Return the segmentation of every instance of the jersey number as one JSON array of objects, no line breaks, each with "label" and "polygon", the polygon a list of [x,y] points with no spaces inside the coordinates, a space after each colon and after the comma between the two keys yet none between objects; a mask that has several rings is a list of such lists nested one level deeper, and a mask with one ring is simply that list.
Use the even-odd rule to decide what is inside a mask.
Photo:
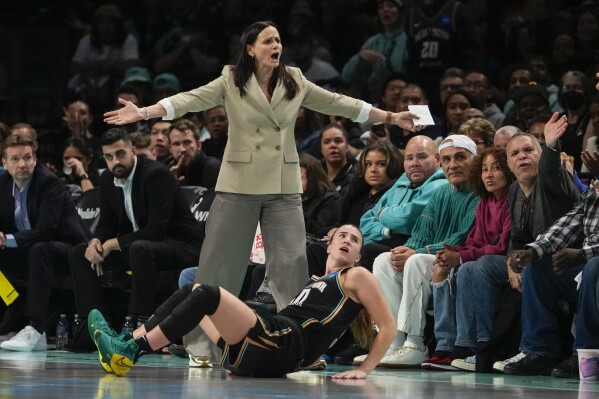
[{"label": "jersey number", "polygon": [[421,52],[421,58],[424,59],[434,59],[438,58],[439,47],[439,43],[435,41],[427,41],[422,43],[423,46]]},{"label": "jersey number", "polygon": [[311,290],[311,288],[305,288],[290,304],[290,305],[299,306],[301,307],[303,303],[307,298]]}]

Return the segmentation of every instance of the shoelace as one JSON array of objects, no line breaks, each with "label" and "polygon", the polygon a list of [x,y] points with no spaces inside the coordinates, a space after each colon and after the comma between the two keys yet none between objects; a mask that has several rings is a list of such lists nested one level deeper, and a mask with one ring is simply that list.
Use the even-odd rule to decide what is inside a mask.
[{"label": "shoelace", "polygon": [[506,363],[510,364],[513,363],[514,363],[522,359],[527,355],[522,352],[518,353],[520,354],[514,356],[511,358],[507,359]]},{"label": "shoelace", "polygon": [[32,327],[27,326],[13,337],[11,340],[18,341],[28,341],[33,335],[33,331],[34,331]]}]

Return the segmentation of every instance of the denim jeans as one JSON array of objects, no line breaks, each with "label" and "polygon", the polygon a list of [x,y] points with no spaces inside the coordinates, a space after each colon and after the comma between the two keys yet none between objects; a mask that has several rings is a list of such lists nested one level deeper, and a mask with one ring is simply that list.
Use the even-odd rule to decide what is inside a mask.
[{"label": "denim jeans", "polygon": [[573,349],[575,355],[578,349],[586,349],[599,348],[599,299],[598,295],[599,287],[599,257],[595,257],[588,261],[583,268],[582,280],[580,284],[578,296],[578,307],[576,319],[576,338],[574,342]]},{"label": "denim jeans", "polygon": [[436,350],[452,352],[454,350],[454,346],[456,339],[456,291],[457,291],[455,274],[452,272],[444,281],[437,283],[432,283],[433,300],[434,308],[434,333],[437,341]]},{"label": "denim jeans", "polygon": [[194,283],[198,267],[196,265],[195,267],[191,267],[183,269],[179,275],[178,284],[180,288],[186,285]]},{"label": "denim jeans", "polygon": [[522,301],[522,337],[520,350],[527,354],[534,354],[556,358],[560,357],[560,350],[561,346],[559,322],[559,313],[563,311],[559,307],[559,300],[564,300],[575,306],[577,301],[576,283],[574,279],[584,266],[577,266],[559,274],[553,271],[552,256],[546,256],[524,268],[522,275],[523,296]]},{"label": "denim jeans", "polygon": [[498,255],[486,255],[475,261],[463,263],[460,267],[457,274],[457,294],[456,303],[457,335],[455,345],[473,348],[477,348],[477,342],[488,341],[492,330],[494,310],[498,298],[504,287],[508,284],[507,261],[506,256]]}]

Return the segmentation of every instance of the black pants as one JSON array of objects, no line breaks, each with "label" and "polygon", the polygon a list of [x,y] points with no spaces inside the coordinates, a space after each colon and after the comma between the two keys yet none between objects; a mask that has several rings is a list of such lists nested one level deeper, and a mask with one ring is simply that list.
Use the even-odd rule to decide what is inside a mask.
[{"label": "black pants", "polygon": [[[132,270],[132,287],[129,301],[128,314],[135,316],[143,315],[148,316],[155,311],[155,298],[159,272],[167,270],[178,270],[198,264],[200,248],[195,248],[189,244],[167,240],[159,242],[140,240],[130,245],[127,251],[112,251],[101,265],[104,270],[121,271]],[[96,273],[91,267],[90,263],[84,256],[88,244],[80,244],[72,249],[69,254],[69,263],[73,279],[78,313],[85,318],[91,309],[97,308],[105,312],[101,285]]]},{"label": "black pants", "polygon": [[7,248],[0,251],[0,269],[21,295],[26,291],[24,314],[26,318],[46,321],[52,286],[55,274],[68,275],[68,254],[72,247],[69,243],[54,241],[36,243],[26,249],[16,248]]}]

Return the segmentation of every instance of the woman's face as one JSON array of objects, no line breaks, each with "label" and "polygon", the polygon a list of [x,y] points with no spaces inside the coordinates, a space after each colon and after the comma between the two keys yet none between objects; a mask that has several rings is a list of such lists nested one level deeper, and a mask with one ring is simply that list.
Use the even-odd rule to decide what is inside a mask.
[{"label": "woman's face", "polygon": [[271,26],[268,26],[259,33],[254,44],[247,46],[247,51],[250,56],[254,58],[256,70],[265,69],[263,68],[273,69],[279,66],[281,56],[283,47],[282,46],[280,37],[277,29]]},{"label": "woman's face", "polygon": [[81,162],[86,172],[88,171],[88,168],[91,161],[80,152],[80,150],[73,146],[69,146],[64,150],[63,155],[63,164],[67,164],[69,160],[74,158]]},{"label": "woman's face", "polygon": [[330,164],[341,163],[345,162],[347,153],[350,150],[345,136],[341,130],[335,127],[330,127],[322,133],[321,144],[321,152],[326,162]]},{"label": "woman's face", "polygon": [[464,112],[472,106],[469,101],[463,94],[456,94],[449,97],[448,99],[446,111],[446,118],[453,132],[457,132],[459,127],[463,121]]},{"label": "woman's face", "polygon": [[508,183],[507,179],[502,170],[498,161],[491,155],[487,155],[483,161],[482,165],[481,178],[484,184],[486,190],[491,194],[498,195],[502,192],[507,188]]},{"label": "woman's face", "polygon": [[302,191],[305,193],[307,189],[308,181],[308,174],[306,168],[302,167],[300,167],[301,179],[302,187]]},{"label": "woman's face", "polygon": [[392,29],[399,24],[400,14],[398,7],[394,3],[390,1],[384,1],[379,3],[378,8],[378,15],[379,19],[385,30],[389,30]]},{"label": "woman's face", "polygon": [[387,175],[388,157],[382,151],[374,150],[367,153],[364,159],[364,178],[367,184],[372,187],[372,192],[375,193],[381,190],[390,180],[389,176]]}]

